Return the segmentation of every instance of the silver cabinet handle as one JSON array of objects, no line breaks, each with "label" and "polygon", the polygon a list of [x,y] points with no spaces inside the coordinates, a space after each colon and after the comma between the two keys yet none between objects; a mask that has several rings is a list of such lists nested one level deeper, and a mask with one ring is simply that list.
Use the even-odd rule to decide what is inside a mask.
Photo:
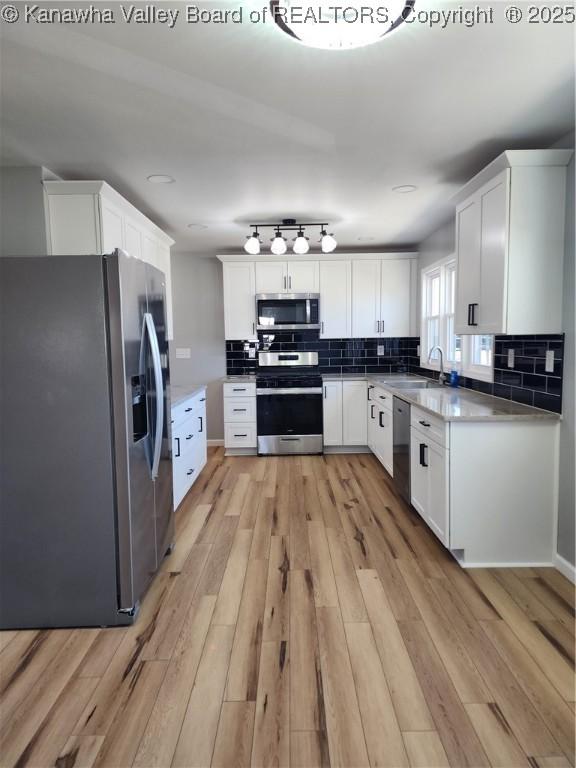
[{"label": "silver cabinet handle", "polygon": [[324,321],[321,321],[321,333],[324,334]]},{"label": "silver cabinet handle", "polygon": [[289,281],[289,288],[291,291],[291,277],[290,275],[288,279]]},{"label": "silver cabinet handle", "polygon": [[328,387],[324,386],[324,399],[327,399],[327,388]]},{"label": "silver cabinet handle", "polygon": [[287,279],[285,275],[283,278],[283,287],[285,291],[287,287]]},{"label": "silver cabinet handle", "polygon": [[380,333],[380,320],[378,320],[376,321],[377,329],[377,333]]},{"label": "silver cabinet handle", "polygon": [[381,322],[381,332],[384,333],[385,326],[384,321],[384,320],[379,321]]},{"label": "silver cabinet handle", "polygon": [[253,321],[252,325],[253,331],[253,335],[255,332],[255,324]]},{"label": "silver cabinet handle", "polygon": [[[162,438],[164,425],[163,421],[164,417],[164,389],[160,354],[157,335],[152,313],[144,313],[142,335],[147,334],[150,348],[152,355],[154,378],[154,384],[156,396],[156,419],[153,454],[152,460],[151,473],[152,479],[156,479],[158,475],[159,465],[161,456]],[[143,345],[141,345],[141,353],[140,368],[143,369]]]}]

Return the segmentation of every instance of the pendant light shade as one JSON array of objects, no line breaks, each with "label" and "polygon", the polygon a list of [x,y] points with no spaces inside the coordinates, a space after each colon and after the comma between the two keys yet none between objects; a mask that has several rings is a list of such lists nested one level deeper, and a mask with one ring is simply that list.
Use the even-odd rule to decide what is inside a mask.
[{"label": "pendant light shade", "polygon": [[332,234],[327,234],[324,229],[321,234],[321,249],[323,253],[330,253],[334,251],[337,246],[337,242]]},{"label": "pendant light shade", "polygon": [[280,230],[278,229],[275,236],[272,240],[271,247],[271,252],[275,255],[281,255],[285,254],[287,250],[287,246],[285,238],[281,234]]},{"label": "pendant light shade", "polygon": [[309,250],[309,246],[308,239],[304,236],[302,228],[300,229],[297,236],[294,241],[293,252],[300,255],[306,254]]},{"label": "pendant light shade", "polygon": [[260,252],[260,242],[258,233],[257,228],[253,235],[247,239],[246,243],[244,244],[244,248],[247,253],[251,255],[258,255]]}]

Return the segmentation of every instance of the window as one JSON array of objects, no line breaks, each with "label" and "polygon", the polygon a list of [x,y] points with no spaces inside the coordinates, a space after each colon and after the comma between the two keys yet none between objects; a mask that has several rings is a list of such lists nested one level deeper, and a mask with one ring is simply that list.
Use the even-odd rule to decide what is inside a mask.
[{"label": "window", "polygon": [[486,381],[493,381],[493,335],[455,335],[456,275],[456,261],[451,257],[430,267],[422,272],[421,335],[421,367],[439,370],[439,354],[436,350],[428,363],[428,351],[437,345],[445,352],[445,373],[454,368],[463,375]]}]

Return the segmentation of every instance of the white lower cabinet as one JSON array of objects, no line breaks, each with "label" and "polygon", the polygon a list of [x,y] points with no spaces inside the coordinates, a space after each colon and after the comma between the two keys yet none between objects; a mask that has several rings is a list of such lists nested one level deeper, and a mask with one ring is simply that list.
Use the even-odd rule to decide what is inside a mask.
[{"label": "white lower cabinet", "polygon": [[227,453],[254,453],[257,446],[256,413],[256,387],[254,382],[230,382],[224,384],[223,390],[224,398],[224,443]]},{"label": "white lower cabinet", "polygon": [[386,391],[369,384],[368,397],[368,416],[367,420],[368,440],[368,445],[372,451],[391,476],[393,475],[393,433],[392,410],[392,396]]},{"label": "white lower cabinet", "polygon": [[172,450],[174,510],[177,508],[196,480],[206,463],[207,456],[205,389],[188,398],[172,408]]},{"label": "white lower cabinet", "polygon": [[367,385],[365,380],[353,380],[349,381],[324,381],[323,417],[324,423],[323,429],[325,446],[366,446],[368,442],[367,425],[365,414]]},{"label": "white lower cabinet", "polygon": [[443,544],[448,545],[449,541],[448,468],[449,468],[448,451],[420,430],[411,427],[411,498],[412,504]]},{"label": "white lower cabinet", "polygon": [[324,393],[323,396],[323,441],[325,446],[341,446],[343,442],[342,401],[342,381],[328,381],[323,384]]}]

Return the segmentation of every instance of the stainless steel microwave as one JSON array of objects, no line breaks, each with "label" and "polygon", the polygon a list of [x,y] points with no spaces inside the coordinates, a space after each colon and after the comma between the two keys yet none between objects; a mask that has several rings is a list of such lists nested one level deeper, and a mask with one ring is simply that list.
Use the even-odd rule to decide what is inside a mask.
[{"label": "stainless steel microwave", "polygon": [[311,293],[281,293],[279,294],[256,294],[256,305],[257,331],[306,330],[316,330],[320,329],[319,308],[319,294]]}]

